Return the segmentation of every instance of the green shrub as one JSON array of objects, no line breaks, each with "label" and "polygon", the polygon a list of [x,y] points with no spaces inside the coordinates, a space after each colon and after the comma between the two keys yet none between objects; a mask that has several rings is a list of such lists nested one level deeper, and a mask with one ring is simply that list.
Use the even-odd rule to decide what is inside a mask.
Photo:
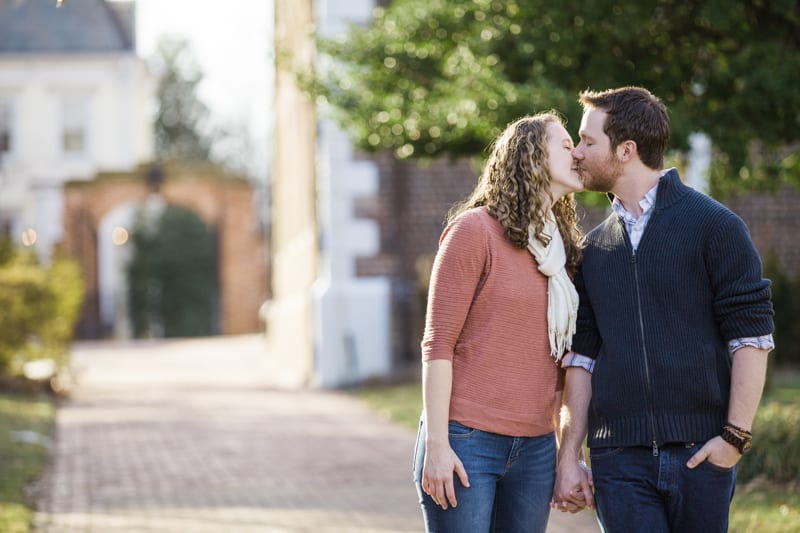
[{"label": "green shrub", "polygon": [[53,260],[51,266],[46,268],[40,265],[32,253],[14,251],[5,256],[0,268],[0,365],[0,374],[7,376],[21,375],[23,365],[30,360],[47,358],[55,361],[58,367],[65,363],[69,346],[83,299],[84,287],[80,267],[72,260],[57,255]]},{"label": "green shrub", "polygon": [[775,482],[785,482],[800,479],[800,454],[797,453],[800,448],[800,406],[773,401],[765,404],[759,409],[754,422],[754,432],[753,449],[740,460],[738,471],[738,479],[743,482],[761,476]]},{"label": "green shrub", "polygon": [[777,365],[800,365],[800,328],[795,326],[796,319],[800,314],[800,276],[793,280],[783,269],[775,253],[771,251],[766,257],[764,263],[764,276],[772,281],[772,300],[775,313],[775,329],[774,338],[776,347],[773,356]]},{"label": "green shrub", "polygon": [[0,308],[4,309],[0,317],[0,373],[7,374],[11,371],[12,363],[17,355],[23,350],[30,339],[36,335],[38,326],[46,320],[47,308],[53,301],[47,286],[45,271],[23,258],[14,257],[0,268]]},{"label": "green shrub", "polygon": [[81,269],[78,262],[56,253],[50,266],[45,272],[46,283],[47,289],[51,296],[50,303],[45,313],[45,320],[40,323],[37,332],[38,343],[28,343],[25,351],[26,359],[46,358],[55,360],[59,367],[66,364],[70,344],[74,337],[75,326],[79,318],[85,292],[85,286]]}]

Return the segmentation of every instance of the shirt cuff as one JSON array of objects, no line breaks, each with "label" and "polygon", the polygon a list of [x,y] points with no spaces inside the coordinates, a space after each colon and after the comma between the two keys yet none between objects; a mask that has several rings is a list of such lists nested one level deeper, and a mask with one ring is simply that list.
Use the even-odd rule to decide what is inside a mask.
[{"label": "shirt cuff", "polygon": [[739,349],[745,346],[749,346],[768,351],[773,350],[775,346],[772,334],[765,335],[765,336],[740,338],[729,341],[729,349],[732,354]]},{"label": "shirt cuff", "polygon": [[[769,351],[775,348],[773,337],[770,333],[769,335],[757,337],[750,337],[735,339],[729,342],[729,348],[731,353],[745,346],[749,346]],[[570,351],[563,358],[561,364],[562,368],[579,367],[584,369],[593,374],[595,364],[595,360],[587,356]]]},{"label": "shirt cuff", "polygon": [[570,351],[562,359],[562,368],[577,367],[583,368],[590,373],[592,373],[595,365],[595,360],[587,356]]}]

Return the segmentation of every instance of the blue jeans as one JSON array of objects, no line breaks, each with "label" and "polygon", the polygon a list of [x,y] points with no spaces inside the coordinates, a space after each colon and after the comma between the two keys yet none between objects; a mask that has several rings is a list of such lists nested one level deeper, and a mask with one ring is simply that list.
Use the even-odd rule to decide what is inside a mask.
[{"label": "blue jeans", "polygon": [[686,533],[727,532],[729,509],[735,486],[736,468],[726,469],[705,461],[694,469],[686,468],[686,461],[701,448],[703,443],[665,445],[659,449],[659,456],[654,456],[651,447],[591,448],[590,453],[598,517],[606,533],[625,533],[636,532],[659,533],[677,532]]},{"label": "blue jeans", "polygon": [[453,478],[458,507],[443,510],[422,490],[421,481],[425,452],[424,422],[420,423],[414,459],[414,478],[427,532],[432,533],[472,533],[495,532],[500,533],[545,532],[550,510],[549,505],[554,484],[556,447],[554,433],[538,437],[510,437],[470,428],[451,421],[449,425],[449,438],[451,447],[462,462],[469,478],[470,488],[464,488],[455,473]]}]

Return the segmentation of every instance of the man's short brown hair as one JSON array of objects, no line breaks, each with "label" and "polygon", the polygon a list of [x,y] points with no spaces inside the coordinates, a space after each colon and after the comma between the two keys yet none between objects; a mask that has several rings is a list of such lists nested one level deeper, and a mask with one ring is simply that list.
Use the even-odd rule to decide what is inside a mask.
[{"label": "man's short brown hair", "polygon": [[644,88],[630,86],[598,92],[587,90],[580,93],[579,100],[585,110],[589,108],[596,108],[608,113],[603,131],[610,139],[612,150],[627,139],[636,142],[638,155],[642,162],[651,169],[659,169],[663,168],[664,156],[669,142],[670,126],[666,107],[660,99]]}]

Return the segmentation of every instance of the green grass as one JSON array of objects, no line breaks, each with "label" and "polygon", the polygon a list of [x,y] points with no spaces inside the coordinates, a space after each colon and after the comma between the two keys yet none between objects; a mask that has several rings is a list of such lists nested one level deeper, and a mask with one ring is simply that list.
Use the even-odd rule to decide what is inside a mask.
[{"label": "green grass", "polygon": [[[751,483],[737,486],[730,517],[730,533],[786,533],[800,531],[800,487],[795,483],[783,485],[770,484],[762,479],[755,479]],[[772,377],[770,388],[765,394],[761,403],[762,407],[773,402],[790,405],[800,405],[800,374],[796,371],[776,371]]]},{"label": "green grass", "polygon": [[796,485],[776,486],[765,485],[763,481],[759,483],[754,482],[744,486],[737,487],[732,506],[730,518],[730,533],[792,533],[800,531],[800,493]]},{"label": "green grass", "polygon": [[[31,396],[0,393],[0,531],[8,533],[25,533],[29,531],[33,512],[31,503],[25,495],[24,488],[40,474],[45,464],[47,456],[46,446],[42,443],[21,442],[21,437],[49,436],[51,431],[55,414],[55,406],[50,398],[43,396]],[[35,432],[33,433],[14,433],[16,432]]]},{"label": "green grass", "polygon": [[[797,484],[783,485],[766,484],[763,480],[757,480],[745,485],[738,485],[733,503],[730,518],[730,533],[786,533],[800,531],[800,491]],[[421,404],[421,388],[418,382],[407,384],[357,389],[355,394],[385,417],[413,430],[417,430]],[[800,372],[776,372],[772,377],[771,387],[761,404],[776,402],[800,405]]]},{"label": "green grass", "polygon": [[373,409],[389,419],[413,430],[417,430],[422,407],[421,385],[417,383],[404,384],[376,387],[368,387],[356,389],[355,394]]}]

